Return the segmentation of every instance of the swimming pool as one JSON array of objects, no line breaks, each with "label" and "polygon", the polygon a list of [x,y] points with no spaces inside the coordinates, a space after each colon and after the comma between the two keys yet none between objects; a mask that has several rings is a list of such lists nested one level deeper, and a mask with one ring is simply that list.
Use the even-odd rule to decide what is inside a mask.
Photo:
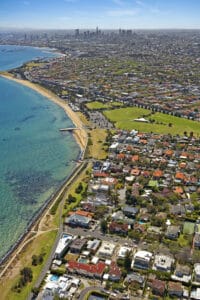
[{"label": "swimming pool", "polygon": [[88,263],[88,259],[80,257],[78,260],[79,263],[86,263],[84,264]]},{"label": "swimming pool", "polygon": [[57,282],[59,280],[59,276],[58,275],[54,275],[54,274],[50,277],[50,281],[55,282]]}]

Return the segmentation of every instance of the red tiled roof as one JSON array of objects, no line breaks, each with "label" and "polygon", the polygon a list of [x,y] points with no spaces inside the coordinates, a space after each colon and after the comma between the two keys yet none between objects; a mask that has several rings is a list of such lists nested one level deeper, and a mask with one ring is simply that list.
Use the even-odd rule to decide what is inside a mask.
[{"label": "red tiled roof", "polygon": [[112,261],[114,262],[111,262],[109,273],[109,275],[117,277],[121,277],[121,271],[119,267],[117,266],[116,262]]},{"label": "red tiled roof", "polygon": [[145,177],[149,177],[150,175],[150,171],[146,170],[142,171],[141,174]]},{"label": "red tiled roof", "polygon": [[183,194],[183,190],[182,187],[177,187],[179,186],[175,187],[174,188],[174,193],[179,194]]},{"label": "red tiled roof", "polygon": [[147,144],[147,140],[145,139],[141,139],[140,142],[142,144]]},{"label": "red tiled roof", "polygon": [[133,155],[132,157],[132,161],[138,161],[139,159],[139,155]]},{"label": "red tiled roof", "polygon": [[165,291],[165,282],[157,279],[155,279],[151,281],[150,285],[154,291],[159,293],[159,294],[163,295]]},{"label": "red tiled roof", "polygon": [[185,162],[181,162],[179,165],[180,168],[183,169],[186,167],[186,163]]},{"label": "red tiled roof", "polygon": [[168,156],[172,156],[174,152],[172,151],[174,150],[168,149],[165,151],[165,154]]},{"label": "red tiled roof", "polygon": [[130,145],[129,145],[126,147],[126,151],[132,151],[133,147]]},{"label": "red tiled roof", "polygon": [[94,172],[94,177],[106,177],[109,175],[107,173],[103,172]]},{"label": "red tiled roof", "polygon": [[87,211],[83,211],[79,210],[77,211],[71,211],[67,214],[70,216],[75,215],[83,216],[88,218],[92,218],[93,215],[94,214]]},{"label": "red tiled roof", "polygon": [[78,271],[79,270],[84,271],[91,274],[95,274],[102,275],[106,267],[106,264],[102,262],[98,262],[98,263],[94,265],[95,264],[88,264],[80,263],[75,261],[71,261],[71,259],[68,263],[68,268],[72,270]]},{"label": "red tiled roof", "polygon": [[123,232],[127,232],[128,230],[128,224],[118,223],[113,221],[110,225],[109,228],[110,231],[114,231],[121,232],[119,231]]},{"label": "red tiled roof", "polygon": [[139,176],[138,175],[140,174],[140,170],[138,169],[132,169],[131,171],[131,175]]},{"label": "red tiled roof", "polygon": [[177,172],[175,176],[176,179],[185,180],[185,175],[183,173],[179,172]]},{"label": "red tiled roof", "polygon": [[107,177],[107,178],[101,180],[101,183],[105,185],[111,186],[112,185],[116,185],[118,182],[119,181],[115,178],[111,177]]},{"label": "red tiled roof", "polygon": [[188,157],[189,154],[186,152],[182,152],[180,156],[183,157]]},{"label": "red tiled roof", "polygon": [[159,170],[156,170],[153,172],[153,176],[159,178],[163,176],[163,171]]},{"label": "red tiled roof", "polygon": [[123,153],[121,153],[117,155],[117,159],[122,160],[125,158],[125,154]]},{"label": "red tiled roof", "polygon": [[139,232],[144,232],[145,230],[145,225],[143,224],[135,223],[134,226],[134,230],[141,231]]}]

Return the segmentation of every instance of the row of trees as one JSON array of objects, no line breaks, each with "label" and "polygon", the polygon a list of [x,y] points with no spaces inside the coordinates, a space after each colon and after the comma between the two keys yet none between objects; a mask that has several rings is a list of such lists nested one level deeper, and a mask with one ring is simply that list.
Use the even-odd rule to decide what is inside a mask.
[{"label": "row of trees", "polygon": [[31,268],[27,267],[23,268],[20,272],[20,278],[16,285],[13,288],[14,291],[18,293],[20,293],[22,288],[28,284],[28,283],[32,281],[33,277],[33,273]]}]

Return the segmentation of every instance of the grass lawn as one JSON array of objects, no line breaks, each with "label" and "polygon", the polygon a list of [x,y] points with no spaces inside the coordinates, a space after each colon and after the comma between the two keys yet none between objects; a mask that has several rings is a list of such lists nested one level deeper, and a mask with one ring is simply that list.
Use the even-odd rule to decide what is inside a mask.
[{"label": "grass lawn", "polygon": [[77,261],[77,260],[79,256],[78,254],[67,253],[65,257],[64,256],[65,260],[69,261],[73,260],[71,261]]},{"label": "grass lawn", "polygon": [[105,109],[114,107],[118,106],[122,106],[122,103],[118,102],[103,103],[98,101],[93,101],[95,102],[91,102],[86,104],[87,108],[91,110],[96,109]]},{"label": "grass lawn", "polygon": [[45,63],[36,62],[32,61],[34,62],[30,62],[26,64],[26,68],[29,69],[40,66],[41,68],[44,64]]},{"label": "grass lawn", "polygon": [[[134,107],[127,108],[123,108],[111,110],[104,111],[104,115],[111,121],[115,123],[116,128],[131,130],[132,129],[136,129],[143,132],[153,132],[163,134],[171,133],[173,135],[179,134],[182,135],[185,131],[189,134],[192,130],[195,136],[200,134],[200,122],[190,120],[182,118],[175,117],[170,115],[159,113],[151,114],[150,110]],[[155,121],[154,123],[145,123],[134,121],[134,119],[144,117],[147,119],[151,119]],[[169,127],[169,123],[173,124]]]},{"label": "grass lawn", "polygon": [[195,224],[191,222],[184,222],[183,231],[184,234],[193,234],[194,232]]},{"label": "grass lawn", "polygon": [[64,196],[65,199],[67,199],[69,195],[70,194],[75,197],[76,197],[77,201],[70,204],[65,205],[63,211],[63,216],[66,216],[68,213],[70,211],[79,205],[79,201],[80,202],[82,198],[82,194],[77,194],[75,191],[81,181],[83,188],[84,191],[87,186],[87,183],[90,177],[87,174],[91,168],[91,167],[90,163],[87,168],[82,171],[79,175],[76,181],[71,184],[68,189]]},{"label": "grass lawn", "polygon": [[148,184],[149,187],[158,187],[158,181],[156,180],[150,180]]},{"label": "grass lawn", "polygon": [[[0,292],[1,296],[0,299],[13,300],[25,300],[30,293],[32,288],[35,284],[42,270],[54,244],[57,232],[55,229],[55,225],[58,225],[59,221],[59,214],[60,208],[61,202],[54,216],[48,215],[41,229],[49,230],[46,232],[42,233],[29,243],[18,256],[17,260],[13,263],[13,267],[8,272],[5,277],[1,279],[0,284]],[[20,270],[25,267],[31,267],[33,272],[33,281],[25,287],[24,287],[20,293],[13,292],[12,288],[18,281],[20,277]],[[75,190],[79,183],[82,182],[85,189],[87,176],[86,171],[90,166],[83,171],[78,177],[76,181],[70,186],[67,192],[63,197],[70,193],[77,197],[77,202],[69,205],[67,207],[63,212],[69,211],[70,210],[77,206],[81,198],[81,194],[76,194]],[[38,255],[42,253],[46,253],[44,258],[44,262],[40,265],[36,266],[31,266],[32,260],[32,255]],[[45,224],[47,220],[48,224]],[[48,231],[52,229],[54,230]]]},{"label": "grass lawn", "polygon": [[88,120],[86,118],[84,114],[80,112],[76,112],[76,113],[83,124],[84,125],[90,127],[91,126],[91,122]]},{"label": "grass lawn", "polygon": [[[1,280],[0,291],[1,299],[12,300],[23,300],[27,299],[27,298],[30,293],[32,288],[36,282],[41,272],[47,258],[51,250],[55,240],[57,231],[53,231],[42,234],[36,238],[26,246],[23,252],[19,255],[19,259],[12,270],[10,270],[8,275]],[[21,269],[26,266],[27,267],[31,267],[33,272],[33,281],[22,289],[21,293],[16,293],[11,290],[14,285],[16,284],[19,279],[19,274]],[[42,253],[42,251],[46,253],[43,264],[36,266],[31,266],[32,258],[32,254],[38,255]]]},{"label": "grass lawn", "polygon": [[105,129],[94,129],[90,131],[90,138],[92,143],[88,147],[88,155],[86,156],[91,157],[97,159],[105,159],[107,155],[106,148],[104,148],[103,143],[104,143],[106,139],[107,133]]},{"label": "grass lawn", "polygon": [[190,243],[189,239],[185,238],[183,234],[181,234],[178,239],[178,243],[180,246],[181,247],[185,247],[190,245]]}]

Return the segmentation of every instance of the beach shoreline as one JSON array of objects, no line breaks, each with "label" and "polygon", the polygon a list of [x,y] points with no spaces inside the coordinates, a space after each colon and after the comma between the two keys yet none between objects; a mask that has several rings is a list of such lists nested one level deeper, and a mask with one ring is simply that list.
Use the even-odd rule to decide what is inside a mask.
[{"label": "beach shoreline", "polygon": [[[22,233],[18,239],[8,251],[0,260],[0,280],[5,276],[7,272],[11,267],[12,270],[12,264],[14,263],[18,256],[23,250],[26,245],[37,237],[39,233],[39,228],[37,228],[50,212],[51,209],[62,194],[78,177],[80,173],[86,166],[87,162],[82,162],[77,164],[70,175],[66,179],[64,182],[57,190],[43,205],[34,216],[33,218],[27,226],[26,230]],[[58,234],[60,237],[62,227],[58,227]],[[46,231],[41,232],[45,233]],[[33,232],[35,233],[33,236]]]},{"label": "beach shoreline", "polygon": [[87,144],[87,140],[88,140],[86,131],[83,127],[83,125],[81,121],[74,111],[71,109],[69,105],[56,95],[52,92],[41,86],[39,84],[33,83],[27,80],[15,78],[12,74],[5,72],[0,72],[0,77],[10,80],[32,89],[34,90],[49,100],[53,102],[62,108],[78,130],[74,130],[73,133],[76,140],[81,149],[81,159],[83,159],[85,151]]},{"label": "beach shoreline", "polygon": [[[58,195],[66,188],[67,188],[71,181],[75,176],[78,176],[77,171],[81,168],[82,164],[79,163],[73,170],[72,172],[66,179],[62,185],[44,204],[41,208],[36,214],[28,225],[26,230],[19,238],[0,261],[0,265],[4,267],[0,272],[0,278],[5,274],[8,267],[13,262],[15,257],[16,257],[15,253],[17,253],[18,249],[23,249],[23,245],[25,245],[31,233],[32,228],[34,228],[37,223],[41,221],[46,214],[50,207],[57,201]],[[69,106],[69,105],[62,100],[52,92],[51,92],[39,85],[25,80],[15,78],[12,74],[7,73],[3,72],[0,72],[0,77],[10,80],[12,80],[22,85],[32,89],[42,95],[49,100],[53,102],[62,108],[70,119],[71,119],[74,125],[79,130],[74,130],[73,133],[78,145],[79,145],[81,150],[81,154],[79,159],[83,159],[88,140],[87,133],[83,127],[82,123],[79,118],[76,114]]]}]

